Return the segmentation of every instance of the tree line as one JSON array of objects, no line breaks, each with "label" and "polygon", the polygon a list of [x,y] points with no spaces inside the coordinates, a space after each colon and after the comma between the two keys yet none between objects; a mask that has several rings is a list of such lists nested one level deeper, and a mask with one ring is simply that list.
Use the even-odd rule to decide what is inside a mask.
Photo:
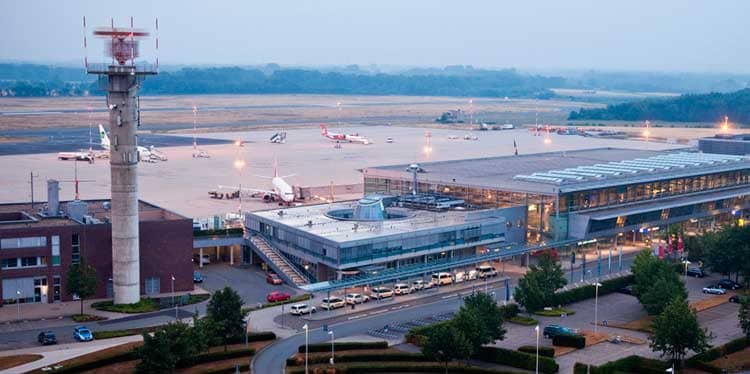
[{"label": "tree line", "polygon": [[726,114],[732,122],[737,122],[746,124],[750,123],[750,87],[738,91],[727,93],[690,94],[668,99],[649,99],[640,101],[609,105],[605,108],[597,109],[582,109],[570,113],[568,120],[621,120],[634,121],[655,120],[679,122],[721,122]]}]

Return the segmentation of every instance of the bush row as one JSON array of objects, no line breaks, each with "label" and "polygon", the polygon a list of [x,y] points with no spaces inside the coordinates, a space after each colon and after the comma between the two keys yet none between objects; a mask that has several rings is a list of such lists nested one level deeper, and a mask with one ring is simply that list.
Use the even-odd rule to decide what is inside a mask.
[{"label": "bush row", "polygon": [[600,366],[589,365],[577,362],[574,366],[574,374],[605,374],[628,373],[651,374],[664,374],[666,369],[670,367],[669,363],[662,361],[633,355],[614,361],[612,361]]},{"label": "bush row", "polygon": [[580,349],[585,348],[586,342],[585,337],[580,335],[572,335],[562,334],[553,336],[552,341],[553,345],[556,346],[571,347]]},{"label": "bush row", "polygon": [[[270,331],[262,331],[258,332],[251,332],[248,334],[247,341],[250,342],[262,341],[275,340],[276,336],[274,332]],[[245,341],[245,335],[240,335],[242,336],[235,337],[229,340],[228,344],[243,344]]]},{"label": "bush row", "polygon": [[[570,304],[584,300],[594,298],[596,293],[596,287],[593,285],[587,285],[556,293],[555,301],[554,305],[565,305]],[[633,283],[634,279],[634,275],[628,275],[626,276],[610,279],[600,282],[602,286],[598,288],[600,296],[617,291],[617,290]]]},{"label": "bush row", "polygon": [[[539,355],[542,356],[553,358],[555,353],[554,347],[543,346],[539,346]],[[518,351],[530,354],[535,355],[537,350],[536,346],[525,345],[518,348]]]},{"label": "bush row", "polygon": [[[378,349],[384,349],[388,348],[388,343],[385,341],[377,341],[375,342],[342,342],[334,343],[334,347],[335,351],[359,350]],[[327,352],[331,350],[331,343],[317,343],[308,345],[308,352]],[[301,345],[297,348],[299,353],[305,353],[305,345]]]},{"label": "bush row", "polygon": [[[444,373],[446,370],[444,364],[440,363],[424,363],[405,362],[401,363],[361,363],[340,365],[336,364],[336,374],[342,374],[389,373]],[[462,374],[512,374],[509,372],[476,367],[451,365],[449,368],[449,373]],[[287,374],[305,374],[305,367],[296,367],[288,370]],[[310,373],[325,373],[325,371],[320,370],[310,370]]]},{"label": "bush row", "polygon": [[[474,354],[474,358],[482,361],[504,365],[529,370],[535,370],[537,355],[495,347],[482,347],[479,351]],[[545,357],[540,354],[539,361],[539,371],[543,373],[558,373],[559,367],[554,358]]]},{"label": "bush row", "polygon": [[438,322],[431,324],[414,328],[409,330],[405,336],[405,340],[410,343],[418,346],[422,346],[425,338],[430,330],[440,325],[448,325],[450,322],[450,320],[446,321]]},{"label": "bush row", "polygon": [[255,351],[253,348],[240,348],[242,349],[237,349],[225,351],[218,351],[209,353],[205,353],[194,356],[189,359],[178,362],[177,367],[180,368],[184,368],[204,363],[218,361],[235,358],[244,357],[248,357],[254,355]]},{"label": "bush row", "polygon": [[722,373],[722,369],[714,365],[710,364],[710,362],[724,356],[744,349],[750,345],[750,340],[744,337],[742,337],[731,341],[723,345],[711,349],[692,357],[687,360],[688,365],[710,373]]},{"label": "bush row", "polygon": [[[337,351],[335,359],[337,363],[360,362],[381,362],[385,361],[392,362],[426,362],[431,360],[419,353],[397,352],[358,353],[354,352],[350,354],[338,354]],[[315,364],[328,363],[330,358],[328,355],[323,356],[317,355],[307,359],[309,364]],[[291,357],[286,360],[287,367],[304,365],[304,358],[297,358]]]}]

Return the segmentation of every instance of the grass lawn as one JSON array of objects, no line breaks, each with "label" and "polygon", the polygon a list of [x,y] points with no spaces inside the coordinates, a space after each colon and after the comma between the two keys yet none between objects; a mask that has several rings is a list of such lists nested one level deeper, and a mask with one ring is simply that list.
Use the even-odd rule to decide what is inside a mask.
[{"label": "grass lawn", "polygon": [[[75,366],[91,362],[105,359],[131,351],[135,347],[142,345],[142,342],[132,342],[91,353],[57,363],[65,367]],[[42,374],[46,373],[40,369],[30,372],[33,373]]]},{"label": "grass lawn", "polygon": [[571,315],[575,314],[575,311],[570,309],[562,308],[553,308],[550,310],[542,310],[534,312],[534,314],[547,317],[560,317],[562,314]]},{"label": "grass lawn", "polygon": [[509,322],[517,324],[526,326],[530,326],[537,325],[538,321],[535,319],[531,317],[523,316],[519,315],[511,318],[507,321]]},{"label": "grass lawn", "polygon": [[146,298],[142,298],[139,302],[130,304],[124,304],[114,305],[113,301],[105,301],[93,303],[92,307],[96,309],[111,312],[124,313],[131,314],[158,311],[159,310],[159,304],[152,299]]},{"label": "grass lawn", "polygon": [[11,356],[6,356],[0,357],[0,370],[4,370],[18,366],[41,359],[44,356],[36,354],[25,354],[21,355]]}]

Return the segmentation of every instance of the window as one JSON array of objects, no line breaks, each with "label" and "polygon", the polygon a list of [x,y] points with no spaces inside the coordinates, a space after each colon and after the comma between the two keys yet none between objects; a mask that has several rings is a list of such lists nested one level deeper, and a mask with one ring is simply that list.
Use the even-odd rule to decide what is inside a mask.
[{"label": "window", "polygon": [[72,235],[71,256],[71,262],[72,264],[76,264],[80,263],[80,235],[78,234],[74,234]]},{"label": "window", "polygon": [[52,250],[52,265],[57,266],[61,265],[60,264],[60,237],[58,236],[52,236],[51,238]]},{"label": "window", "polygon": [[5,249],[30,248],[28,247],[42,247],[46,246],[46,237],[43,236],[39,237],[33,237],[11,238],[6,238],[0,239],[0,248]]},{"label": "window", "polygon": [[59,275],[55,275],[53,278],[53,302],[60,302],[61,300],[61,279]]},{"label": "window", "polygon": [[145,280],[145,293],[148,294],[156,294],[160,293],[160,278],[158,277],[147,277]]},{"label": "window", "polygon": [[7,259],[2,259],[2,268],[5,269],[15,268],[18,267],[18,259],[16,258],[11,258]]},{"label": "window", "polygon": [[21,267],[34,267],[40,265],[39,262],[39,257],[24,257],[22,258],[21,259]]}]

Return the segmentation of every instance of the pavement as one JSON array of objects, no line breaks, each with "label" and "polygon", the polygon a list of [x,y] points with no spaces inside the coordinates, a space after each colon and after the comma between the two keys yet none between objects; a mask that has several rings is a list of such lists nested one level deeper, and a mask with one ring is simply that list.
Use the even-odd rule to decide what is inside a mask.
[{"label": "pavement", "polygon": [[240,267],[222,263],[213,263],[196,270],[203,275],[204,281],[201,285],[202,288],[212,293],[228,286],[232,287],[241,297],[245,305],[251,306],[266,302],[266,296],[273,291],[278,291],[287,292],[292,295],[301,294],[302,291],[286,284],[278,285],[272,285],[265,282],[266,274],[259,266],[252,265],[248,267]]}]

